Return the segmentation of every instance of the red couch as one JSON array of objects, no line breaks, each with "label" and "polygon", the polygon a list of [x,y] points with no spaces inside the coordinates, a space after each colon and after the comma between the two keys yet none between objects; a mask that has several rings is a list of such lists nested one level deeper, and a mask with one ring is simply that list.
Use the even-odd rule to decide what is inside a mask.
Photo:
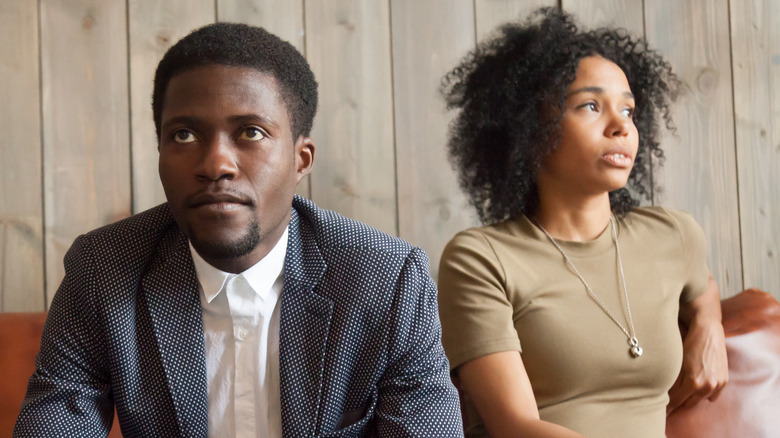
[{"label": "red couch", "polygon": [[692,408],[676,411],[667,418],[667,438],[705,437],[710,438],[761,438],[780,437],[780,303],[767,293],[756,289],[749,289],[734,297],[722,301],[723,320],[729,364],[729,383],[715,402],[702,401]]},{"label": "red couch", "polygon": [[[10,437],[26,391],[28,380],[35,368],[34,360],[39,350],[42,331],[46,316],[46,312],[34,313],[0,313],[0,369],[3,377],[0,381],[0,438]],[[122,438],[116,415],[109,438]]]},{"label": "red couch", "polygon": [[[667,420],[667,438],[734,438],[759,438],[780,437],[780,303],[769,294],[755,289],[749,289],[734,297],[722,301],[723,318],[729,362],[730,382],[715,402],[704,401],[689,409],[676,411]],[[12,313],[0,314],[0,368],[4,378],[0,380],[0,438],[10,436],[23,399],[29,377],[34,369],[34,358],[37,353],[46,312],[36,313]],[[110,438],[121,437],[116,417]]]}]

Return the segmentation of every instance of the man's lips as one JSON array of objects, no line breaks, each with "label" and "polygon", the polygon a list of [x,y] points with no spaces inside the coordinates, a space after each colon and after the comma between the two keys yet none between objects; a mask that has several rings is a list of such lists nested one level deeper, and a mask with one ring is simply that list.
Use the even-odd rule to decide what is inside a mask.
[{"label": "man's lips", "polygon": [[206,206],[213,208],[224,209],[234,208],[240,205],[252,205],[251,200],[227,193],[218,193],[204,192],[188,197],[185,201],[185,205],[190,208],[196,208]]}]

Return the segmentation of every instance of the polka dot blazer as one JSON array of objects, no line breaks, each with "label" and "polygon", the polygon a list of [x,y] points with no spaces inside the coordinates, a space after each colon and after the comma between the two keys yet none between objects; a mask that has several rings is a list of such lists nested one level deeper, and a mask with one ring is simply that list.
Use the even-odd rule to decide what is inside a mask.
[{"label": "polka dot blazer", "polygon": [[[441,345],[435,286],[429,276],[427,256],[420,249],[296,196],[293,203],[280,312],[280,366],[282,421],[284,437],[454,437],[463,435],[457,394],[450,381],[448,363]],[[13,435],[19,437],[106,437],[116,408],[124,437],[207,437],[207,393],[204,340],[197,280],[187,242],[165,204],[77,238],[65,257],[66,275],[54,298],[45,327],[36,366]]]}]

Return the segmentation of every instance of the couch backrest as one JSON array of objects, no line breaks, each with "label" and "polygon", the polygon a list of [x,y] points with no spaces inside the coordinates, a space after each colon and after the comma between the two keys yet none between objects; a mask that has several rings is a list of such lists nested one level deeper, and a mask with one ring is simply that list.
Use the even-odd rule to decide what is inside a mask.
[{"label": "couch backrest", "polygon": [[[0,381],[0,438],[11,437],[14,425],[24,398],[29,378],[35,369],[35,359],[40,347],[41,336],[47,312],[31,312],[29,313],[0,313],[0,369],[2,377]],[[116,416],[109,438],[122,438]]]}]

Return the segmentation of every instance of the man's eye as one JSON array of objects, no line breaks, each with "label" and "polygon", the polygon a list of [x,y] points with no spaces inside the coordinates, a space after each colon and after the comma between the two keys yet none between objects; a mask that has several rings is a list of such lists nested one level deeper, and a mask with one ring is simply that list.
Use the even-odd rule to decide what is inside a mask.
[{"label": "man's eye", "polygon": [[266,137],[263,132],[259,128],[255,127],[249,127],[244,129],[241,134],[239,138],[242,140],[257,141],[261,140]]},{"label": "man's eye", "polygon": [[195,138],[192,132],[182,129],[175,132],[173,136],[174,140],[178,143],[190,143],[195,141]]}]

